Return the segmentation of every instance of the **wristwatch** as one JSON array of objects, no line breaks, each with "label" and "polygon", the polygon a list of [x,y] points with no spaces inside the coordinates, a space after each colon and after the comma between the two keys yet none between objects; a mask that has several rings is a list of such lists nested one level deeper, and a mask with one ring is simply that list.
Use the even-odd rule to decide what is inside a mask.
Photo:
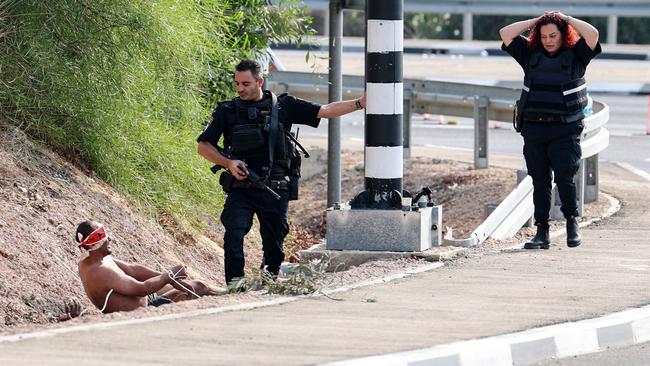
[{"label": "wristwatch", "polygon": [[356,110],[360,110],[364,108],[362,106],[360,100],[361,99],[356,99],[355,102],[355,106]]}]

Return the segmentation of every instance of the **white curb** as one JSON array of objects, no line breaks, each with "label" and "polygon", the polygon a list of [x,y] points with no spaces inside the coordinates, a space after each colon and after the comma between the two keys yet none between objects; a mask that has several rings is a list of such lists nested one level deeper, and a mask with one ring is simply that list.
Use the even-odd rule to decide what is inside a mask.
[{"label": "white curb", "polygon": [[553,358],[561,358],[596,352],[613,347],[629,346],[650,341],[650,305],[639,308],[631,309],[598,318],[543,327],[510,334],[459,342],[423,349],[355,359],[324,364],[321,366],[357,366],[362,365],[385,366],[482,366],[486,365],[497,366],[527,365]]}]

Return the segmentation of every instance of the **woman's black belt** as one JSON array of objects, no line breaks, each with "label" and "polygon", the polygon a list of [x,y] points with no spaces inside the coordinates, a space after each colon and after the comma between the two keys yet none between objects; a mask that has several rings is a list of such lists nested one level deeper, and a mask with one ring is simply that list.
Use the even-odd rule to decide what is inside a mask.
[{"label": "woman's black belt", "polygon": [[562,122],[564,121],[563,116],[559,115],[548,114],[528,113],[524,113],[523,118],[525,121],[536,122]]}]

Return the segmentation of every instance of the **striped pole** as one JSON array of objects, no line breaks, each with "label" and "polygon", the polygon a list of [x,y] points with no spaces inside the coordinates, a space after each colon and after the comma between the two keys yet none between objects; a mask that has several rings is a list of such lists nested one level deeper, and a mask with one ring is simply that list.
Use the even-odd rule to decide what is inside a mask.
[{"label": "striped pole", "polygon": [[403,52],[403,0],[382,0],[380,1],[366,1],[366,15],[367,19],[366,38],[366,96],[367,100],[365,122],[365,191],[353,200],[353,208],[390,209],[390,208],[401,209],[403,162],[403,70],[402,66]]}]

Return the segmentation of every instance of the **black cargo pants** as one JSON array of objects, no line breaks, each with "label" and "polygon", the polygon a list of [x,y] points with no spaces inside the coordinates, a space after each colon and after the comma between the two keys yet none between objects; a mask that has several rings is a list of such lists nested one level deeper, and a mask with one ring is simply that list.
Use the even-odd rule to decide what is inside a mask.
[{"label": "black cargo pants", "polygon": [[288,191],[280,190],[276,191],[281,197],[280,201],[276,199],[268,192],[256,189],[233,189],[228,193],[221,216],[221,221],[225,228],[224,243],[224,262],[226,284],[235,278],[244,276],[244,237],[251,229],[254,213],[259,219],[264,255],[262,261],[262,267],[266,267],[269,272],[277,275],[284,258],[283,242],[289,230],[287,213],[288,207]]},{"label": "black cargo pants", "polygon": [[578,216],[576,188],[574,178],[579,168],[581,156],[580,137],[584,125],[581,120],[573,123],[551,122],[530,122],[526,121],[523,128],[524,146],[523,151],[528,172],[533,181],[534,190],[533,195],[535,224],[548,223],[551,205],[552,183],[553,176],[558,190],[561,202],[561,211],[566,219]]}]

